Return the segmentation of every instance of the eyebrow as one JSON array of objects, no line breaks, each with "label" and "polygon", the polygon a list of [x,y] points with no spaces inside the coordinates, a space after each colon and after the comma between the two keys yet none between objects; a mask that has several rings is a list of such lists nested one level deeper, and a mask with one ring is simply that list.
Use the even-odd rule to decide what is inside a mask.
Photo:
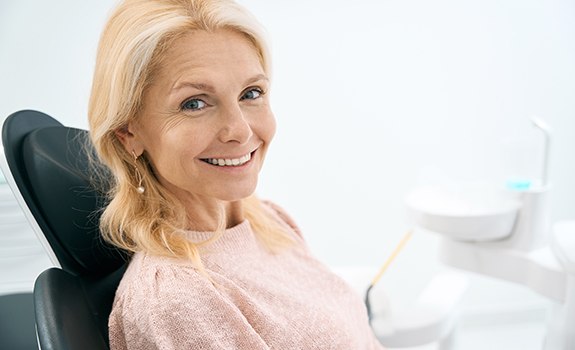
[{"label": "eyebrow", "polygon": [[[190,87],[199,90],[206,91],[211,93],[215,93],[215,88],[209,84],[203,83],[187,82],[183,81],[185,82],[178,83],[173,87],[170,94],[172,94],[186,87]],[[263,74],[258,74],[248,79],[244,83],[244,85],[248,85],[258,81],[263,80],[269,83],[269,78]]]},{"label": "eyebrow", "polygon": [[206,91],[213,93],[215,90],[212,86],[207,84],[201,83],[186,82],[182,82],[177,84],[177,85],[173,87],[171,92],[172,94],[184,88],[189,87],[199,90]]},{"label": "eyebrow", "polygon": [[244,85],[248,85],[258,81],[263,80],[267,82],[269,82],[269,78],[265,75],[263,74],[259,74],[247,80],[244,84]]}]

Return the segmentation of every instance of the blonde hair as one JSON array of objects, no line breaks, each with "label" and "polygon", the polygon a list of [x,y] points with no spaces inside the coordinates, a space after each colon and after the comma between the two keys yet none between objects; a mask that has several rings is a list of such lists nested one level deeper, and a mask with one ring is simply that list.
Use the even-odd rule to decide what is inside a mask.
[{"label": "blonde hair", "polygon": [[[199,243],[193,243],[182,234],[188,226],[188,219],[183,205],[159,183],[146,159],[135,161],[132,155],[127,152],[114,133],[137,118],[142,105],[142,97],[160,66],[165,52],[172,42],[184,33],[196,30],[214,31],[218,29],[230,29],[242,34],[253,44],[265,72],[270,76],[270,60],[262,29],[250,13],[231,0],[124,0],[113,12],[102,34],[99,45],[88,114],[91,140],[101,160],[112,173],[109,195],[109,203],[103,211],[100,226],[103,237],[111,243],[131,253],[143,251],[158,255],[188,258],[201,267],[201,260],[199,256]],[[254,195],[243,200],[244,212],[258,237],[272,250],[289,244],[291,240],[280,224],[265,211],[261,203]],[[225,220],[222,209],[213,215],[219,219],[219,226],[213,239],[218,239],[225,228]],[[134,167],[135,165],[142,176],[145,193],[137,193],[138,180]]]}]

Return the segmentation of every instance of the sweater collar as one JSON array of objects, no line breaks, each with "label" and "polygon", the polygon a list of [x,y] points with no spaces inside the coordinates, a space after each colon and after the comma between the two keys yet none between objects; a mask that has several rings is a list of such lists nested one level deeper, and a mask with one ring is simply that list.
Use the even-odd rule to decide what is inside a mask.
[{"label": "sweater collar", "polygon": [[212,237],[214,237],[216,233],[212,231],[186,231],[186,237],[190,240],[195,243],[207,242],[206,244],[200,244],[200,249],[204,252],[236,251],[237,250],[244,251],[247,249],[253,249],[257,243],[251,226],[248,220],[245,220],[237,225],[224,230],[223,234],[219,238],[212,242],[208,242]]}]

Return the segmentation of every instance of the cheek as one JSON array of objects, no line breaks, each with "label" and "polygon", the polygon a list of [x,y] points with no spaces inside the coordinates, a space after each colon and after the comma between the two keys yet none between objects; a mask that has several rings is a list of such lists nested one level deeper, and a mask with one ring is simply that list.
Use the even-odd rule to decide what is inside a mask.
[{"label": "cheek", "polygon": [[260,168],[261,167],[266,158],[267,152],[269,148],[276,131],[276,122],[274,117],[271,115],[265,118],[265,122],[260,122],[258,126],[259,128],[256,132],[259,138],[263,143],[260,155],[262,164],[260,164]]},{"label": "cheek", "polygon": [[269,144],[272,140],[275,134],[276,130],[276,121],[272,113],[270,113],[265,120],[261,127],[261,137],[263,141]]},{"label": "cheek", "polygon": [[188,128],[180,127],[182,128],[173,128],[159,134],[149,135],[146,150],[152,164],[156,171],[165,176],[169,176],[169,173],[175,171],[184,164],[189,164],[202,150],[205,143],[205,134],[199,133],[194,133],[188,130]]}]

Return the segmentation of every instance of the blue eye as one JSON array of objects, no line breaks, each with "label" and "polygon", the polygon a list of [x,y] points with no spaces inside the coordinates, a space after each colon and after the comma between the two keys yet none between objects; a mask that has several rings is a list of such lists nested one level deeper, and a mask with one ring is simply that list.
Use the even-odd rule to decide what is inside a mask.
[{"label": "blue eye", "polygon": [[207,105],[203,100],[193,98],[186,101],[182,103],[181,108],[184,110],[188,110],[195,111],[200,110],[206,107]]},{"label": "blue eye", "polygon": [[244,94],[241,98],[241,100],[249,99],[251,100],[259,98],[262,94],[262,91],[258,89],[254,88],[247,91]]}]

